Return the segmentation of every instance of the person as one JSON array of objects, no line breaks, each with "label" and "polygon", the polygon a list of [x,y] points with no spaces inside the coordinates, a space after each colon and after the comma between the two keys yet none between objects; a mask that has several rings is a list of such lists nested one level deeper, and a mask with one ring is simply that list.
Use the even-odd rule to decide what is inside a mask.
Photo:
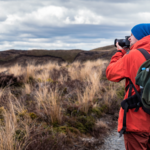
[{"label": "person", "polygon": [[[107,79],[114,82],[118,82],[122,80],[123,79],[125,79],[125,89],[127,88],[131,80],[138,92],[140,92],[140,88],[139,86],[135,84],[135,78],[139,68],[146,60],[146,59],[143,55],[138,49],[145,49],[150,55],[150,24],[143,23],[141,24],[135,25],[131,30],[131,35],[128,40],[130,41],[130,48],[128,52],[117,43],[116,45],[117,47],[117,52],[113,55],[107,68],[106,69],[106,75]],[[133,111],[136,109],[129,109],[126,115],[126,131],[124,134],[124,141],[126,150],[150,150],[150,115],[144,112],[141,106],[137,112]],[[124,110],[121,106],[119,113],[118,122],[118,132],[121,132],[123,125]],[[129,90],[130,89],[128,89],[125,94],[124,100],[128,98]],[[134,95],[135,93],[134,89],[132,87],[131,95]]]}]

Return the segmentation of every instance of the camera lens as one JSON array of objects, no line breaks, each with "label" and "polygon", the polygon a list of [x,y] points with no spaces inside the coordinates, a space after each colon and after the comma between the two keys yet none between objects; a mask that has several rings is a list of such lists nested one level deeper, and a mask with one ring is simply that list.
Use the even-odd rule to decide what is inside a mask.
[{"label": "camera lens", "polygon": [[114,45],[116,48],[116,44],[118,40],[116,38],[114,41]]},{"label": "camera lens", "polygon": [[116,39],[115,38],[114,43],[115,48],[116,46],[117,41],[118,43],[121,47],[125,47],[129,48],[130,46],[130,41],[127,39],[131,36],[125,36],[125,39]]}]

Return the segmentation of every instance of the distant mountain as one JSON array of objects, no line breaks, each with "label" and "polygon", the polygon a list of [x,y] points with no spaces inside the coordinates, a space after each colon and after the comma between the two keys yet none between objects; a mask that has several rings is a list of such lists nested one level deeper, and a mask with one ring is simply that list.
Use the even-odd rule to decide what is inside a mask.
[{"label": "distant mountain", "polygon": [[57,61],[58,63],[65,62],[81,61],[81,62],[89,60],[95,60],[99,58],[106,59],[110,59],[115,52],[116,52],[116,48],[112,45],[109,46],[101,47],[87,51],[77,49],[69,50],[17,50],[13,49],[4,51],[0,51],[0,65],[9,66],[14,64],[17,63],[24,66],[28,64],[26,63],[33,63],[36,65],[47,63],[49,61]]}]

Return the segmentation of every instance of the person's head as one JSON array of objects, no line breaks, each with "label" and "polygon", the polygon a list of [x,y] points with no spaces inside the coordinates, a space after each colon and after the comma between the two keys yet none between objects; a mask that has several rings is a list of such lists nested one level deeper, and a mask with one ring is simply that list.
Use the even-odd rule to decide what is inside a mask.
[{"label": "person's head", "polygon": [[138,41],[132,33],[131,32],[131,36],[127,39],[130,41],[130,47]]},{"label": "person's head", "polygon": [[142,39],[144,37],[150,35],[150,24],[146,23],[148,24],[139,24],[135,26],[131,29],[131,35],[128,40],[130,41],[130,46],[131,46],[137,42],[137,41]]}]

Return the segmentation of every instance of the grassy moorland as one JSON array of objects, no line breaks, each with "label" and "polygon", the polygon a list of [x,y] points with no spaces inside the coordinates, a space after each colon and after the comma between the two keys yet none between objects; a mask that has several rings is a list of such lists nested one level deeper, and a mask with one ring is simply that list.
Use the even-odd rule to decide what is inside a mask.
[{"label": "grassy moorland", "polygon": [[[89,61],[82,63],[76,62],[68,64],[63,62],[60,66],[56,63],[50,63],[43,65],[36,66],[32,65],[27,65],[26,67],[22,67],[17,64],[11,67],[4,68],[0,67],[0,142],[0,150],[62,150],[89,149],[100,142],[102,135],[110,129],[113,121],[109,119],[109,125],[105,120],[101,120],[104,116],[109,115],[113,116],[118,110],[120,106],[120,100],[122,100],[124,93],[123,82],[117,83],[113,83],[108,81],[105,76],[105,71],[108,61],[99,59],[95,61]],[[99,139],[92,145],[84,140],[91,137]]]},{"label": "grassy moorland", "polygon": [[49,56],[57,58],[61,58],[63,60],[68,62],[72,62],[74,60],[78,53],[82,52],[82,50],[26,50],[28,51],[24,50],[25,51],[21,50],[6,50],[8,51],[4,51],[0,52],[0,61],[6,62],[4,61],[10,61],[15,59],[21,56],[34,56],[36,57]]},{"label": "grassy moorland", "polygon": [[49,61],[53,62],[55,61],[60,63],[64,62],[71,63],[75,61],[86,62],[84,61],[91,60],[96,60],[100,58],[109,60],[111,57],[116,51],[115,47],[112,45],[108,46],[107,46],[100,48],[95,49],[88,51],[80,50],[76,49],[72,50],[13,50],[1,51],[0,54],[0,65],[3,66],[5,66],[4,65],[8,67],[8,66],[13,65],[17,63],[23,66],[26,66],[27,64],[28,63],[34,61],[36,65],[40,64],[44,64],[48,62]]},{"label": "grassy moorland", "polygon": [[108,45],[110,46],[106,46],[93,49],[90,51],[111,51],[116,50],[115,46],[113,45]]}]

